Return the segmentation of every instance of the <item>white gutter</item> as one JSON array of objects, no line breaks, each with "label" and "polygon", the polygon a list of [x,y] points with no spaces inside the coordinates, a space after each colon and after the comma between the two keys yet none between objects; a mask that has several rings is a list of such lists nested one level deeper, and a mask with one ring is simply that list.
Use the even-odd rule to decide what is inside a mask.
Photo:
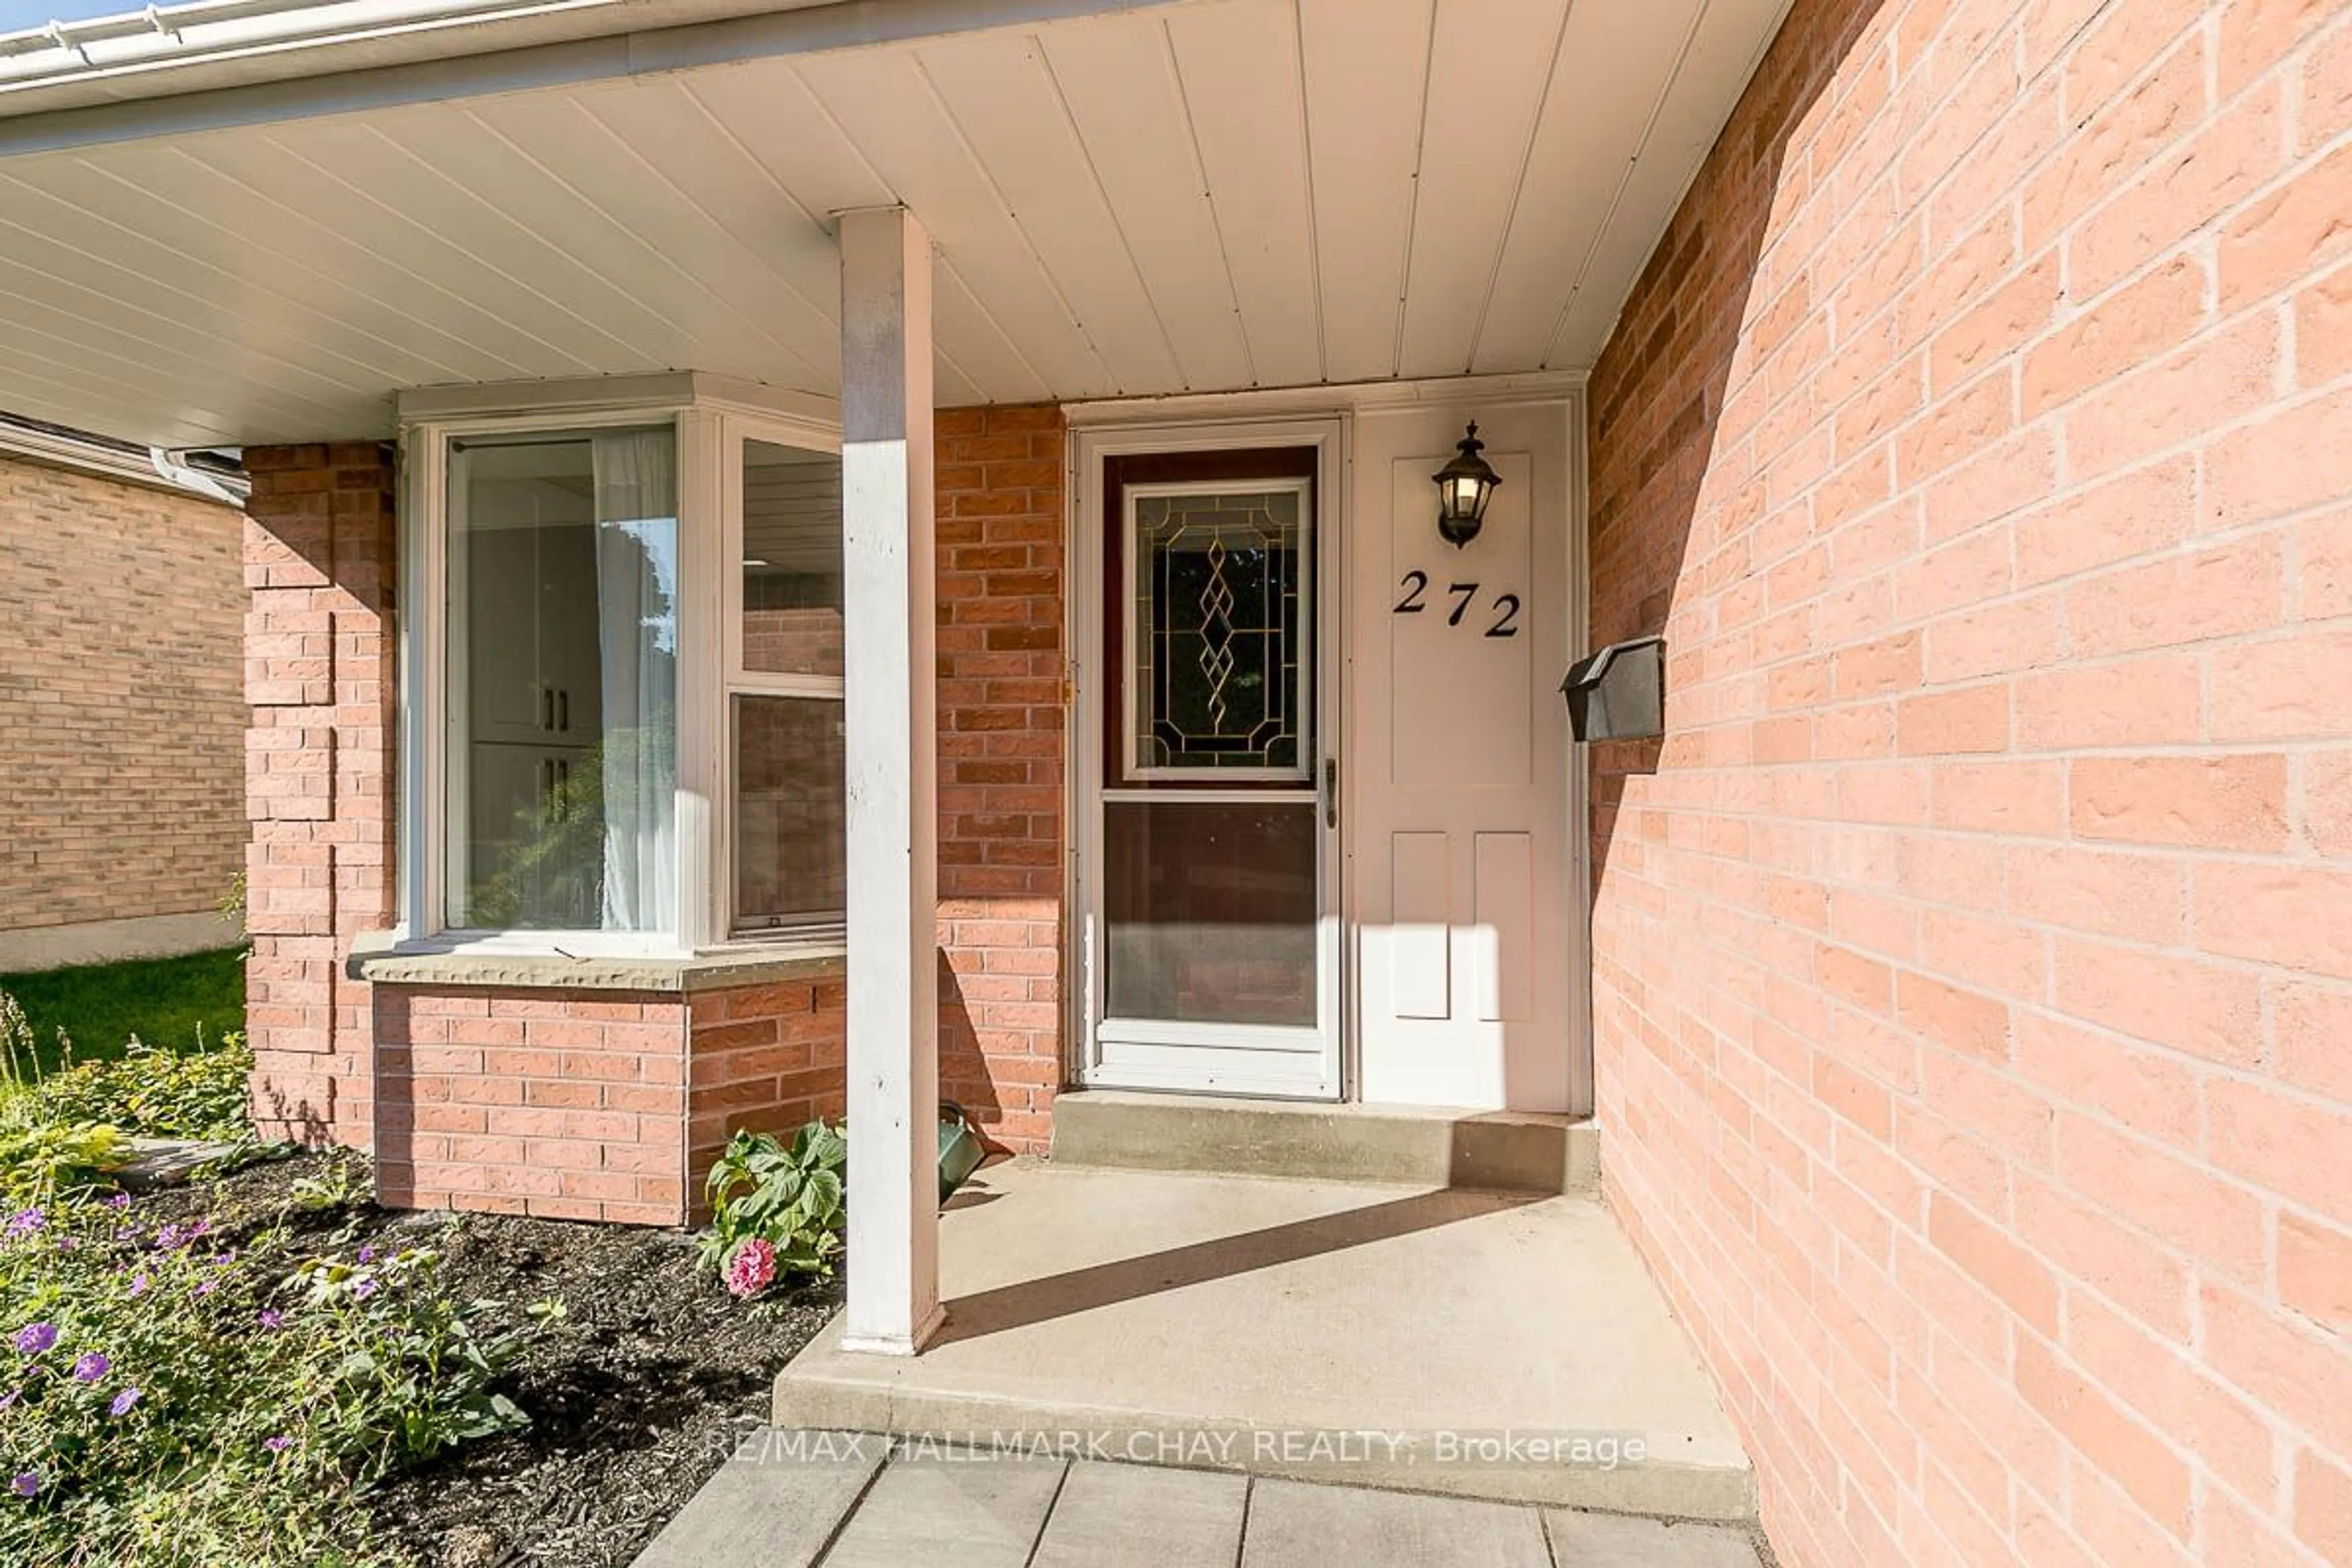
[{"label": "white gutter", "polygon": [[151,447],[148,454],[154,471],[169,485],[241,509],[250,495],[251,482],[243,473],[232,475],[198,468],[188,463],[189,450]]},{"label": "white gutter", "polygon": [[215,465],[200,466],[193,460],[208,449],[173,449],[143,446],[0,414],[0,456],[15,457],[145,487],[180,490],[241,509],[250,494],[250,480],[226,458],[217,459]]},{"label": "white gutter", "polygon": [[[518,6],[507,0],[508,9],[447,14],[437,21],[386,27],[370,40],[344,33],[286,37],[245,50],[242,58],[178,48],[133,68],[74,67],[66,74],[0,83],[0,159],[375,109],[648,77],[754,59],[775,58],[1161,7],[1182,0],[563,0]],[[352,5],[417,4],[420,0],[339,0],[323,10]]]},{"label": "white gutter", "polygon": [[196,0],[187,4],[73,22],[54,21],[42,27],[0,35],[0,91],[44,85],[64,79],[90,80],[200,63],[223,61],[316,45],[384,38],[461,25],[497,23],[554,14],[620,8],[627,0]]}]

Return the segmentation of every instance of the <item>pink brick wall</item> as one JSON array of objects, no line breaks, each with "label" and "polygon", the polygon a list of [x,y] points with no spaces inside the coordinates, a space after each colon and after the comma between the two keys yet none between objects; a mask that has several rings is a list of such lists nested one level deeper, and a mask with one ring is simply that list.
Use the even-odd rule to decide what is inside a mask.
[{"label": "pink brick wall", "polygon": [[377,1183],[382,1202],[394,1206],[456,1208],[652,1224],[680,1224],[687,1209],[688,1008],[679,996],[546,990],[431,989],[390,984],[374,987]]},{"label": "pink brick wall", "polygon": [[1801,0],[1639,286],[1591,387],[1595,637],[1664,629],[1670,647],[1668,739],[1597,753],[1596,1049],[1609,1191],[1696,1334],[1759,1463],[1767,1528],[1792,1566],[2352,1563],[2352,12],[2336,0]]},{"label": "pink brick wall", "polygon": [[245,638],[246,699],[251,705],[246,765],[248,847],[248,1030],[255,1055],[256,1120],[281,1134],[366,1146],[372,1137],[369,988],[344,976],[341,963],[355,935],[386,927],[392,919],[394,675],[393,469],[388,447],[358,443],[247,449],[244,458],[254,481],[245,531],[245,581],[251,593]]},{"label": "pink brick wall", "polygon": [[247,716],[239,686],[240,515],[233,509],[193,496],[0,458],[0,930],[215,910],[243,863],[243,742]]},{"label": "pink brick wall", "polygon": [[690,1062],[688,1142],[690,1173],[697,1191],[712,1158],[739,1128],[785,1133],[817,1117],[838,1121],[845,1115],[845,994],[841,981],[766,985],[697,994],[689,998]]}]

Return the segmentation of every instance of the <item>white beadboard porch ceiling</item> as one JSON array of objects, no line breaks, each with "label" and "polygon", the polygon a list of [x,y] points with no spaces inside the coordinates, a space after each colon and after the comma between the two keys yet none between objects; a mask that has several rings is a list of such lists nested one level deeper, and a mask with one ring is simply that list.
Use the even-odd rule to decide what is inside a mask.
[{"label": "white beadboard porch ceiling", "polygon": [[1786,8],[1787,0],[1186,0],[1167,6],[614,79],[117,140],[0,157],[0,408],[163,446],[249,443],[384,435],[401,387],[692,368],[828,394],[837,389],[837,260],[827,214],[903,201],[937,239],[938,400],[945,406],[1583,367],[1598,353],[1634,279]]}]

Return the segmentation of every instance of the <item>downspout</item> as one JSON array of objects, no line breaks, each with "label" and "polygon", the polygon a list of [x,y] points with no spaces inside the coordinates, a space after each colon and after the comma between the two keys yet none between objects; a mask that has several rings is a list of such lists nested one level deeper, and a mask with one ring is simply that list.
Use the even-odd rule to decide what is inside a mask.
[{"label": "downspout", "polygon": [[198,468],[186,460],[190,451],[213,449],[149,447],[149,458],[157,475],[169,484],[241,509],[250,495],[250,481],[245,478]]},{"label": "downspout", "polygon": [[250,483],[231,457],[224,456],[211,465],[196,460],[207,452],[224,453],[224,448],[168,448],[120,440],[58,425],[0,413],[0,456],[11,456],[135,484],[179,490],[242,509],[250,492]]}]

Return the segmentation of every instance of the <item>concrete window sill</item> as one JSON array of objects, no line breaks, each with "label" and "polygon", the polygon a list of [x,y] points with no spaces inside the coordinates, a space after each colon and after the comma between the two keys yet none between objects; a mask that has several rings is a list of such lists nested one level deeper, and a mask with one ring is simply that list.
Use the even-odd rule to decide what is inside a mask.
[{"label": "concrete window sill", "polygon": [[840,943],[750,943],[682,955],[570,955],[551,951],[534,952],[480,944],[397,941],[388,934],[359,938],[345,965],[349,977],[378,984],[687,994],[753,985],[840,978],[845,974],[845,950]]}]

